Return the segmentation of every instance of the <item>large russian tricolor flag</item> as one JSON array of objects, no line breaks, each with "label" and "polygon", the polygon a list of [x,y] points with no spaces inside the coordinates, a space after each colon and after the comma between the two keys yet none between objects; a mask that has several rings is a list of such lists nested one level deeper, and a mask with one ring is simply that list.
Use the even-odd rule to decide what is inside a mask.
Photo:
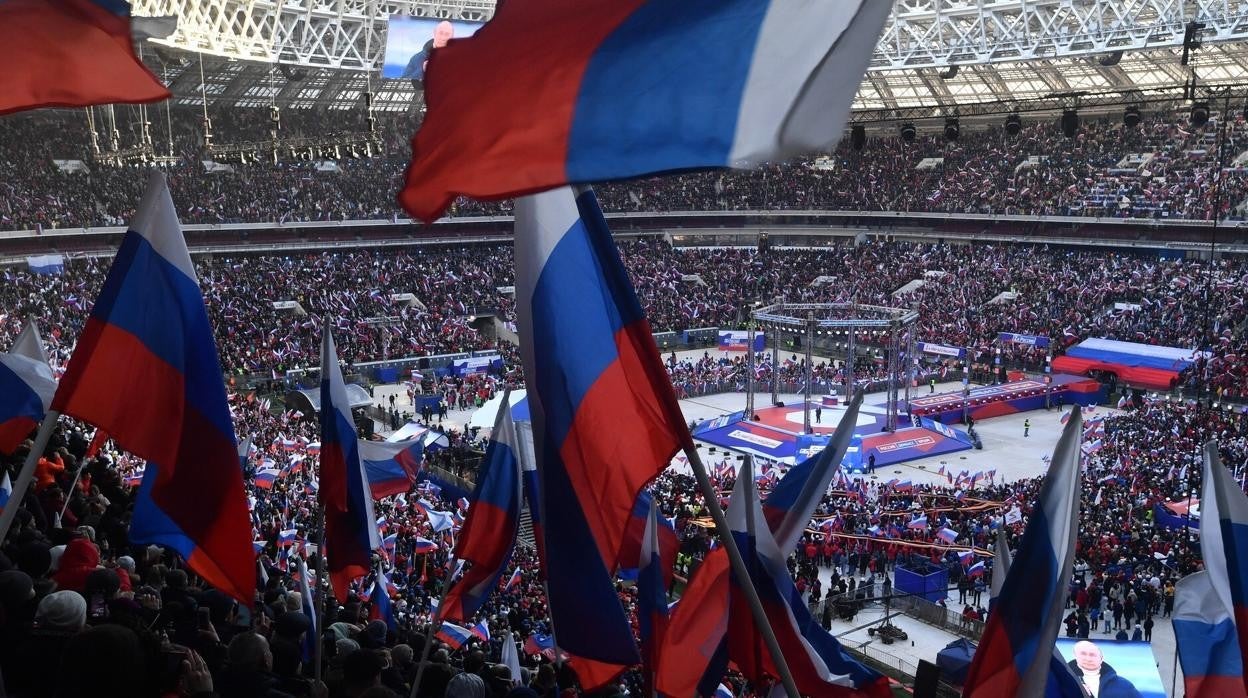
[{"label": "large russian tricolor flag", "polygon": [[1248,646],[1248,499],[1230,471],[1222,465],[1217,443],[1209,442],[1203,449],[1204,472],[1202,477],[1200,543],[1205,572],[1185,578],[1176,588],[1174,628],[1188,696],[1244,696],[1248,690],[1248,679],[1242,672],[1248,661],[1245,650]]},{"label": "large russian tricolor flag", "polygon": [[6,67],[0,73],[0,114],[34,108],[84,106],[98,104],[151,102],[169,98],[168,89],[139,61],[132,48],[130,5],[122,0],[6,0],[0,3],[0,63]]},{"label": "large russian tricolor flag", "polygon": [[1053,647],[1059,632],[1074,557],[1080,502],[1080,442],[1082,419],[1079,406],[1075,406],[1056,447],[1045,479],[1021,542],[1000,590],[999,603],[990,615],[981,641],[974,655],[963,692],[967,698],[996,698],[1000,696],[1042,696],[1048,682]]},{"label": "large russian tricolor flag", "polygon": [[681,445],[693,446],[645,317],[592,192],[563,188],[516,201],[516,292],[518,320],[538,466],[550,606],[561,647],[573,655],[623,665],[636,663],[639,658],[629,626],[614,590],[608,570],[615,563],[631,510],[640,489],[663,469]]},{"label": "large russian tricolor flag", "polygon": [[472,564],[447,591],[440,606],[440,618],[457,621],[469,621],[495,589],[511,558],[519,525],[521,502],[521,478],[520,463],[517,457],[517,437],[508,402],[505,398],[498,413],[485,458],[481,466],[465,524],[456,543],[454,557]]},{"label": "large russian tricolor flag", "polygon": [[130,542],[162,544],[178,552],[195,572],[212,585],[246,604],[252,604],[256,578],[248,502],[219,360],[200,289],[163,174],[152,171],[146,191],[93,308],[50,408],[101,427],[122,448],[148,461],[131,520]]},{"label": "large russian tricolor flag", "polygon": [[32,319],[28,323],[7,354],[0,355],[0,453],[12,453],[42,421],[58,385],[53,375],[36,326]]},{"label": "large russian tricolor flag", "polygon": [[[748,459],[739,473],[727,513],[728,520],[768,619],[798,688],[804,695],[841,696],[848,698],[887,698],[892,695],[885,677],[852,659],[829,632],[820,627],[794,584],[787,567],[787,551],[782,552],[765,522]],[[731,576],[730,595],[730,621],[727,632],[729,657],[746,677],[756,681],[779,675],[773,659],[764,644],[737,578]],[[764,524],[751,529],[753,522]]]},{"label": "large russian tricolor flag", "polygon": [[381,546],[365,469],[359,454],[357,435],[332,335],[327,321],[323,333],[321,367],[321,467],[319,492],[324,510],[325,532],[325,550],[332,586],[339,603],[345,603],[351,582],[369,571],[372,552]]},{"label": "large russian tricolor flag", "polygon": [[380,499],[409,491],[416,482],[422,468],[424,447],[420,440],[415,440],[396,442],[382,442],[366,440],[359,440],[357,447],[365,468],[366,476],[373,499]]},{"label": "large russian tricolor flag", "polygon": [[433,54],[425,79],[428,114],[413,140],[413,160],[400,201],[406,209],[427,222],[437,218],[458,193],[486,200],[530,193],[566,183],[588,183],[691,168],[744,167],[785,160],[800,153],[829,149],[840,138],[851,104],[893,4],[888,0],[690,0],[530,0],[499,5],[492,20],[468,40],[456,40]]}]

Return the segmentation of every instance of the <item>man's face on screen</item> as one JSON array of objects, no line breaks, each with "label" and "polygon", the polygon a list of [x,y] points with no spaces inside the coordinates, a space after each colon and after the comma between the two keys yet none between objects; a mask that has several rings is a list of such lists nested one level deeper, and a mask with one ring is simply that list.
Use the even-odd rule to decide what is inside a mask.
[{"label": "man's face on screen", "polygon": [[1077,642],[1074,648],[1075,661],[1082,671],[1094,672],[1099,671],[1103,661],[1102,653],[1096,645],[1090,642]]},{"label": "man's face on screen", "polygon": [[442,21],[435,28],[433,39],[434,48],[439,48],[444,47],[453,36],[454,29],[452,24],[448,21]]}]

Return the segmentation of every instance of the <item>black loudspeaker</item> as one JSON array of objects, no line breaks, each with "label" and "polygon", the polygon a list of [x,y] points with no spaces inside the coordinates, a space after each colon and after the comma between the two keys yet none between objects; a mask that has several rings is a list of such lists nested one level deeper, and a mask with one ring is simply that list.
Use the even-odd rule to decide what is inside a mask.
[{"label": "black loudspeaker", "polygon": [[784,407],[785,403],[782,401],[777,400],[775,404],[776,407]]},{"label": "black loudspeaker", "polygon": [[920,660],[917,669],[914,687],[914,698],[936,698],[940,673],[939,667],[933,663],[925,660]]}]

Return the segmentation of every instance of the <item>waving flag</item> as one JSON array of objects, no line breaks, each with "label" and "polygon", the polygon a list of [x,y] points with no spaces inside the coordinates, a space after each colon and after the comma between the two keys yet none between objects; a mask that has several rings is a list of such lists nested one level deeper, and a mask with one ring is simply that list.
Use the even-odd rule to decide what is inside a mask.
[{"label": "waving flag", "polygon": [[148,461],[131,521],[130,542],[137,544],[161,544],[178,552],[192,569],[212,585],[248,605],[253,602],[256,575],[251,545],[251,522],[222,373],[204,303],[163,174],[153,170],[143,198],[101,290],[50,408],[90,423],[106,431],[120,447]]},{"label": "waving flag", "polygon": [[474,635],[470,630],[461,626],[447,622],[443,622],[435,634],[436,638],[446,643],[456,650],[461,649]]},{"label": "waving flag", "polygon": [[1175,586],[1175,595],[1172,621],[1179,661],[1183,670],[1185,695],[1190,698],[1218,698],[1247,695],[1243,683],[1243,659],[1236,631],[1236,620],[1224,606],[1206,570],[1183,577]]},{"label": "waving flag", "polygon": [[1173,624],[1188,696],[1241,696],[1248,692],[1248,677],[1243,676],[1243,667],[1248,664],[1248,572],[1248,499],[1230,472],[1222,465],[1216,442],[1204,445],[1201,502],[1200,546],[1206,572],[1184,578],[1176,587],[1175,610]]},{"label": "waving flag", "polygon": [[[840,137],[852,101],[893,4],[884,0],[821,3],[788,0],[673,3],[656,0],[543,0],[500,6],[491,22],[471,39],[453,42],[434,53],[425,81],[428,116],[413,140],[413,161],[399,202],[416,216],[430,222],[459,194],[485,199],[505,198],[568,183],[601,181],[690,168],[746,167],[831,147]],[[470,95],[457,86],[477,85]]]},{"label": "waving flag", "polygon": [[476,637],[484,641],[488,642],[491,638],[487,622],[483,620],[479,622],[470,629],[470,632]]},{"label": "waving flag", "polygon": [[440,606],[442,618],[452,620],[468,620],[478,611],[495,589],[512,556],[519,527],[521,500],[520,464],[516,454],[517,438],[508,402],[505,398],[498,412],[488,448],[480,469],[466,523],[456,544],[455,557],[472,563],[463,576],[448,589]]},{"label": "waving flag", "polygon": [[302,604],[302,611],[311,621],[310,630],[304,633],[302,648],[303,652],[303,658],[305,662],[312,661],[315,653],[317,620],[315,597],[313,595],[310,577],[304,560],[296,557],[296,571]]},{"label": "waving flag", "polygon": [[522,680],[522,675],[517,648],[511,632],[507,631],[504,636],[502,647],[500,653],[500,663],[509,668],[511,679],[512,686],[518,685]]},{"label": "waving flag", "polygon": [[[654,499],[648,491],[643,490],[639,494],[622,541],[617,561],[619,570],[617,576],[624,580],[636,580],[638,560],[642,559],[642,551],[645,541],[645,531]],[[679,548],[679,540],[675,531],[674,524],[665,518],[659,517],[658,546],[663,573],[663,589],[670,588],[674,575],[674,567]]]},{"label": "waving flag", "polygon": [[519,567],[517,567],[509,578],[504,587],[504,591],[510,591],[518,586],[518,585],[521,580],[521,571]]},{"label": "waving flag", "polygon": [[135,55],[132,47],[130,5],[120,0],[7,0],[0,4],[0,59],[6,68],[0,75],[0,114],[43,107],[69,107],[119,103],[147,103],[169,98],[169,92]]},{"label": "waving flag", "polygon": [[429,540],[422,537],[417,537],[413,549],[413,554],[426,554],[435,552],[437,549],[437,544]]},{"label": "waving flag", "polygon": [[416,505],[418,509],[425,515],[431,527],[434,532],[440,532],[451,530],[454,525],[454,519],[450,513],[438,511],[432,508],[429,504],[419,500]]},{"label": "waving flag", "polygon": [[333,339],[327,322],[323,331],[321,363],[321,441],[322,445],[320,491],[325,523],[325,550],[331,583],[338,603],[345,603],[351,581],[369,572],[372,551],[380,547],[381,542],[376,524],[372,498],[367,490],[367,477],[359,453],[356,432]]},{"label": "waving flag", "polygon": [[11,453],[39,426],[57,388],[36,324],[30,320],[7,354],[0,355],[0,453]]},{"label": "waving flag", "polygon": [[908,528],[917,530],[926,529],[928,525],[928,521],[925,514],[920,514],[920,515],[911,520],[907,525]]},{"label": "waving flag", "polygon": [[638,562],[638,602],[637,611],[646,683],[646,695],[654,695],[659,658],[668,619],[668,608],[663,563],[660,558],[657,505],[651,500]]},{"label": "waving flag", "polygon": [[954,530],[947,527],[943,527],[937,531],[937,537],[944,542],[950,544],[954,543],[958,537],[958,533]]},{"label": "waving flag", "polygon": [[0,482],[0,513],[7,507],[12,494],[13,488],[9,474],[6,469]]},{"label": "waving flag", "polygon": [[[886,678],[850,658],[833,636],[817,624],[794,584],[787,567],[787,552],[781,552],[767,525],[750,531],[749,522],[765,522],[749,471],[751,463],[747,460],[740,473],[727,514],[732,531],[794,679],[800,692],[807,695],[884,698],[892,695]],[[766,677],[779,675],[770,653],[765,647],[737,579],[732,578],[730,588],[731,621],[728,627],[728,656],[748,679],[760,682]],[[750,507],[754,509],[752,517],[745,510]]]},{"label": "waving flag", "polygon": [[266,468],[261,468],[256,471],[254,478],[254,485],[259,488],[267,490],[273,487],[280,474],[276,469]]},{"label": "waving flag", "polygon": [[393,589],[387,576],[379,570],[370,595],[370,607],[369,616],[371,620],[383,620],[390,632],[397,632],[398,628],[390,596]]},{"label": "waving flag", "polygon": [[1080,409],[1076,404],[1055,449],[1048,473],[1042,484],[1037,505],[1033,510],[1015,558],[1000,592],[1001,603],[990,616],[964,685],[964,697],[973,698],[1017,695],[1042,696],[1050,672],[1051,648],[1056,640],[1062,619],[1065,596],[1073,565],[1080,501],[1079,446],[1082,423]]},{"label": "waving flag", "polygon": [[423,462],[423,446],[420,440],[393,442],[380,442],[360,439],[358,446],[360,457],[363,462],[372,498],[376,500],[407,492],[417,481]]},{"label": "waving flag", "polygon": [[639,658],[629,626],[607,571],[615,562],[632,508],[641,488],[663,469],[681,445],[693,446],[649,328],[592,191],[576,196],[567,188],[516,200],[516,292],[518,320],[538,466],[550,607],[562,648],[576,656],[623,665],[636,663]]}]

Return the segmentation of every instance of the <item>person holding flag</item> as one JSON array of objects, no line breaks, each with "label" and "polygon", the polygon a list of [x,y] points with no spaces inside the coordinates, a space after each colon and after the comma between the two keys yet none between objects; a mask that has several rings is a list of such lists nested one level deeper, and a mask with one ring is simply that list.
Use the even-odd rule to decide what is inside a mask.
[{"label": "person holding flag", "polygon": [[[147,461],[130,525],[130,542],[157,544],[176,550],[190,568],[210,584],[248,606],[254,602],[256,576],[249,509],[220,362],[204,302],[164,175],[155,169],[149,175],[146,191],[98,296],[12,495],[20,502],[60,414],[75,417],[104,430],[122,448]],[[4,538],[16,507],[8,507],[0,519],[0,539]]]}]

